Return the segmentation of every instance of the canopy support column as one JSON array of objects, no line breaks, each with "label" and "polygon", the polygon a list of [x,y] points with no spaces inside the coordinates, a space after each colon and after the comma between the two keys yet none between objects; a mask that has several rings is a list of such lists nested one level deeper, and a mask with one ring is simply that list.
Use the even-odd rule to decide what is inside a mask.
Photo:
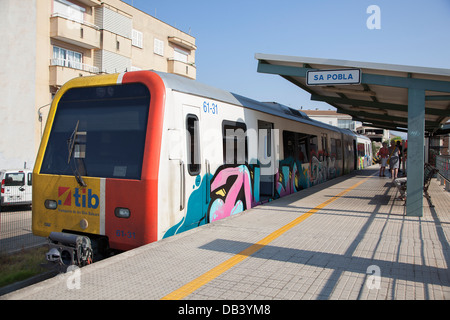
[{"label": "canopy support column", "polygon": [[425,89],[408,88],[408,139],[407,162],[407,169],[408,173],[407,186],[406,215],[421,217],[423,216],[423,197],[424,175],[424,142],[425,120]]}]

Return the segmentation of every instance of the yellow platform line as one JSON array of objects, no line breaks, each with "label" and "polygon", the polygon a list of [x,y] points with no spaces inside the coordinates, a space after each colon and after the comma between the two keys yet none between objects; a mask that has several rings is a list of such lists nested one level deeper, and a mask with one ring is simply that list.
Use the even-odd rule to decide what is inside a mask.
[{"label": "yellow platform line", "polygon": [[367,181],[371,177],[367,177],[354,185],[334,196],[285,225],[249,247],[238,253],[229,259],[208,271],[192,281],[163,297],[162,300],[180,300],[187,296],[206,284],[255,253],[286,232],[299,224],[317,212],[352,190]]}]

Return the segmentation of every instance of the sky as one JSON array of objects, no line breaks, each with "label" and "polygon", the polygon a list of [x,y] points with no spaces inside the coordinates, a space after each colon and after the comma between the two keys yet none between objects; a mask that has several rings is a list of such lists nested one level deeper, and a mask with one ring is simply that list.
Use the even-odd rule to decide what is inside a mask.
[{"label": "sky", "polygon": [[[450,0],[291,0],[225,0],[192,0],[188,1],[172,0],[123,0],[127,3],[195,37],[197,49],[196,54],[197,81],[260,101],[274,101],[298,109],[335,109],[327,104],[310,100],[310,95],[281,77],[257,72],[257,61],[254,56],[258,53],[383,63],[450,69]],[[379,29],[368,29],[367,20],[373,18],[373,12],[366,13],[370,5],[377,5],[379,9]]]}]

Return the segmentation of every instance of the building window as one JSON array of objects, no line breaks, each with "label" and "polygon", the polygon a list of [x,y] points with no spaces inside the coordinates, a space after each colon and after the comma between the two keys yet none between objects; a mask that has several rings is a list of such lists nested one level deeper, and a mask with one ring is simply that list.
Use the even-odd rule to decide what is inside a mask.
[{"label": "building window", "polygon": [[353,120],[349,119],[338,119],[337,122],[337,126],[340,128],[346,129],[355,130],[355,122]]},{"label": "building window", "polygon": [[78,52],[73,51],[54,46],[53,49],[53,54],[52,65],[55,65],[67,67],[83,70],[82,59],[82,54]]},{"label": "building window", "polygon": [[84,21],[84,12],[86,11],[84,8],[65,0],[54,0],[53,3],[53,14],[81,23],[85,22]]},{"label": "building window", "polygon": [[186,51],[176,47],[174,49],[174,60],[180,61],[186,63],[188,62],[188,58],[189,52]]},{"label": "building window", "polygon": [[132,31],[132,45],[141,48],[143,48],[143,33],[134,29]]},{"label": "building window", "polygon": [[160,56],[164,56],[164,43],[163,41],[156,38],[154,40],[154,53],[160,55]]}]

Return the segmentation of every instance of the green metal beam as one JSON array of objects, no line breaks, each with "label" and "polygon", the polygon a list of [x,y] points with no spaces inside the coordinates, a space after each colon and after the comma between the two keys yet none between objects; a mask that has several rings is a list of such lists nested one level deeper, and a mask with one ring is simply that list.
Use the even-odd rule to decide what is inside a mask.
[{"label": "green metal beam", "polygon": [[376,124],[373,124],[365,121],[361,123],[365,126],[373,126],[380,129],[393,130],[407,133],[409,131],[405,128],[400,128],[393,126],[392,127],[387,125],[383,122],[380,122]]},{"label": "green metal beam", "polygon": [[450,101],[450,95],[437,95],[433,96],[426,96],[425,99],[427,101]]},{"label": "green metal beam", "polygon": [[[338,97],[333,97],[323,96],[315,94],[311,94],[311,100],[324,102],[329,103],[350,105],[359,106],[371,107],[381,109],[387,109],[399,111],[408,112],[408,107],[407,105],[387,103],[355,99],[346,99]],[[430,108],[426,108],[426,114],[444,116],[449,116],[449,110],[445,110]]]},{"label": "green metal beam", "polygon": [[407,78],[403,77],[391,76],[379,75],[375,74],[363,73],[361,76],[361,83],[372,85],[377,85],[386,86],[407,88],[432,91],[445,92],[450,93],[450,82],[448,81],[431,80],[427,79]]},{"label": "green metal beam", "polygon": [[373,125],[372,126],[386,129],[400,131],[397,127],[402,128],[402,127],[406,129],[407,125],[402,126],[401,124],[394,123],[392,122],[375,120],[365,119],[360,119],[356,117],[353,117],[353,120],[358,121],[365,123],[370,123]]},{"label": "green metal beam", "polygon": [[340,113],[345,113],[350,115],[355,116],[366,121],[371,120],[387,120],[390,122],[398,122],[405,123],[405,125],[408,121],[408,118],[403,117],[399,117],[387,115],[373,114],[368,113],[361,111],[341,110],[337,112]]},{"label": "green metal beam", "polygon": [[285,76],[287,76],[306,77],[306,73],[309,68],[304,68],[289,66],[274,65],[259,61],[258,63],[257,72],[262,73],[275,74]]},{"label": "green metal beam", "polygon": [[[380,128],[391,130],[408,132],[408,128],[406,124],[404,125],[396,123],[385,121],[378,120],[364,119],[360,119],[356,117],[352,117],[354,121],[359,121],[375,127]],[[439,127],[434,126],[430,127],[425,127],[426,131],[429,133],[433,133],[439,129],[441,128]]]},{"label": "green metal beam", "polygon": [[[339,108],[337,111],[337,113],[347,114],[351,115],[360,119],[359,121],[363,121],[382,120],[388,122],[400,122],[405,124],[405,127],[408,122],[408,116],[404,117],[393,116],[389,115],[383,115],[377,114],[367,113],[363,111],[358,111],[350,110]],[[427,121],[429,120],[425,121],[425,126],[428,128],[435,128],[437,123],[434,121]]]},{"label": "green metal beam", "polygon": [[407,105],[402,105],[387,103],[378,102],[365,100],[353,99],[346,99],[338,97],[321,96],[315,94],[311,96],[311,100],[318,101],[326,102],[330,102],[349,105],[362,106],[372,107],[382,109],[391,109],[403,111],[407,111]]}]

